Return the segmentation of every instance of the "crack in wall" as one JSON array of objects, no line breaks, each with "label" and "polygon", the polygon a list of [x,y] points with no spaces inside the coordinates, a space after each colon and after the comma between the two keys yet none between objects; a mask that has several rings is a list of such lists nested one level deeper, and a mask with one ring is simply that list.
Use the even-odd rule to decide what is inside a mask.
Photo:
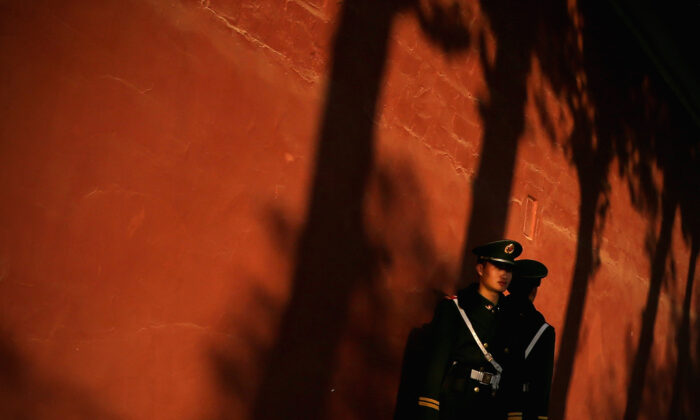
[{"label": "crack in wall", "polygon": [[200,6],[205,10],[212,14],[214,17],[223,22],[226,27],[240,36],[252,44],[270,53],[284,64],[284,66],[292,71],[305,81],[309,83],[318,83],[320,77],[318,73],[310,70],[304,71],[299,69],[288,56],[259,39],[249,32],[233,23],[233,18],[217,11],[210,7],[210,0],[200,0]]},{"label": "crack in wall", "polygon": [[470,184],[473,180],[473,170],[469,170],[458,163],[456,158],[448,151],[434,147],[425,141],[423,137],[420,136],[407,126],[398,124],[397,126],[407,132],[412,137],[417,140],[426,148],[434,154],[435,156],[447,158],[453,168],[457,174],[463,176]]},{"label": "crack in wall", "polygon": [[564,235],[566,237],[573,242],[575,242],[577,238],[577,234],[570,229],[556,223],[546,218],[542,218],[541,223]]},{"label": "crack in wall", "polygon": [[314,5],[301,0],[286,0],[285,5],[285,9],[287,3],[293,3],[297,5],[302,8],[315,17],[326,23],[329,21],[328,16],[324,12]]},{"label": "crack in wall", "polygon": [[133,83],[129,81],[119,77],[110,74],[106,74],[101,76],[100,78],[113,80],[137,92],[142,95],[144,95],[153,90],[154,85],[151,82],[151,87],[144,89],[138,87]]}]

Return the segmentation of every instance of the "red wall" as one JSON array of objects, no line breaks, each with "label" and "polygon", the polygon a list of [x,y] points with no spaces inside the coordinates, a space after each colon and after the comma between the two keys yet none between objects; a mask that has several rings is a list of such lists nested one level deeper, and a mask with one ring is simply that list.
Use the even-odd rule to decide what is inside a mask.
[{"label": "red wall", "polygon": [[551,270],[535,302],[557,331],[557,358],[551,418],[688,418],[700,408],[694,398],[700,377],[697,278],[698,131],[634,41],[612,17],[577,5],[523,4],[495,7],[491,2],[373,2],[368,0],[208,1],[3,1],[0,17],[0,418],[305,418],[355,419],[388,418],[394,413],[404,352],[409,333],[429,320],[436,299],[473,279],[469,249],[476,244],[505,236],[522,242],[525,257],[541,259]]}]

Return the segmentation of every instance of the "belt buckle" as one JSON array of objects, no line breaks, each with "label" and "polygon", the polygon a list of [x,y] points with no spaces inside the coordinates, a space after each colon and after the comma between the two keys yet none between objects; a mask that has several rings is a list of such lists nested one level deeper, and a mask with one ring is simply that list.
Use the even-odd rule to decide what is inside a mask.
[{"label": "belt buckle", "polygon": [[483,374],[482,378],[480,382],[483,384],[487,385],[491,385],[491,381],[493,376],[493,374],[488,372],[483,372]]}]

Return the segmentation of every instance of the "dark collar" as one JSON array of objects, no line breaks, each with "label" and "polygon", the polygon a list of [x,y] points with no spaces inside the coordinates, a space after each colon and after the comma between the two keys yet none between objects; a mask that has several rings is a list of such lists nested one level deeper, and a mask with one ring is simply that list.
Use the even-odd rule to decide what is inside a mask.
[{"label": "dark collar", "polygon": [[528,297],[524,296],[512,295],[512,294],[506,297],[507,304],[512,307],[517,308],[520,312],[534,311],[536,310],[532,301]]},{"label": "dark collar", "polygon": [[457,295],[460,302],[460,306],[464,308],[469,307],[482,307],[490,311],[495,309],[496,310],[500,309],[500,302],[502,302],[505,297],[501,294],[499,300],[499,304],[495,304],[491,301],[481,295],[478,291],[479,283],[473,283],[459,291]]}]

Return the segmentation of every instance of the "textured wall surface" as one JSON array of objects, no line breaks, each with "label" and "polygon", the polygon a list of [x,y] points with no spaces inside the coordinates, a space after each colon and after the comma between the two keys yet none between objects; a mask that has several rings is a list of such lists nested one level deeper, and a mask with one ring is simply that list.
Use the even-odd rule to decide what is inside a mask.
[{"label": "textured wall surface", "polygon": [[475,279],[470,248],[479,243],[507,236],[524,244],[524,257],[540,259],[551,269],[535,302],[558,332],[551,419],[688,418],[699,411],[700,353],[698,271],[698,129],[672,95],[640,47],[610,10],[569,2],[533,2],[317,0],[7,1],[0,5],[0,418],[226,419],[387,419],[394,414],[408,336],[429,321],[436,300]]}]

